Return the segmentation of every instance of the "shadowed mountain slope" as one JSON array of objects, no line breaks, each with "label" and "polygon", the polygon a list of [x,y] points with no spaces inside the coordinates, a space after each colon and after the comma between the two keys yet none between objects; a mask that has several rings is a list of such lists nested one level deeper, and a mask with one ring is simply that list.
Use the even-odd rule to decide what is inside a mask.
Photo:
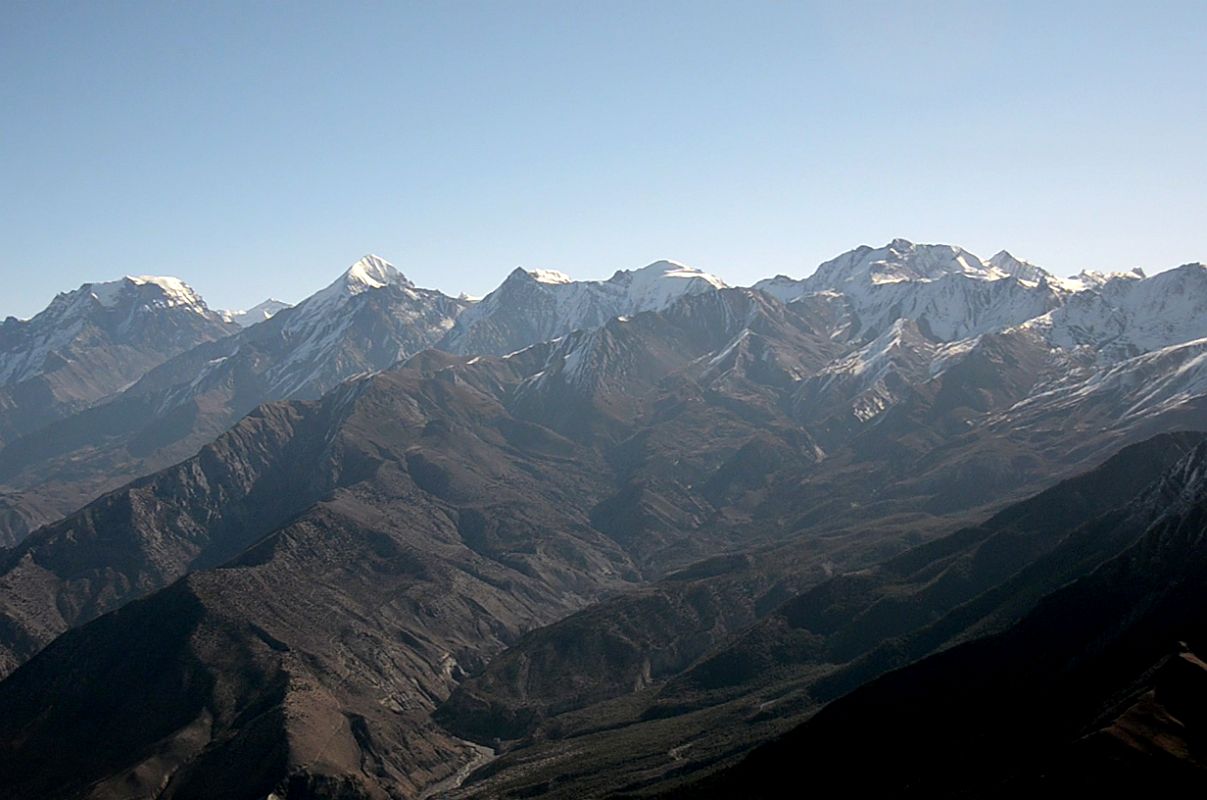
[{"label": "shadowed mountain slope", "polygon": [[[818,707],[882,673],[963,640],[1010,626],[1047,594],[1119,553],[1144,533],[1151,518],[1152,483],[1203,442],[1203,434],[1175,434],[1129,447],[1100,467],[1010,507],[978,525],[912,549],[877,566],[836,576],[792,598],[791,585],[810,581],[805,542],[735,558],[713,560],[530,633],[458,687],[436,715],[449,729],[479,741],[511,740],[489,772],[468,784],[463,796],[570,796],[578,792],[653,791],[678,777],[709,770],[777,734]],[[577,779],[556,777],[568,768]]]},{"label": "shadowed mountain slope", "polygon": [[[1207,580],[1207,445],[1199,445],[1146,492],[1121,511],[1135,521],[1147,521],[1143,532],[1115,557],[1084,570],[1076,580],[1048,595],[1016,623],[1000,633],[971,641],[879,678],[831,704],[799,728],[710,781],[682,792],[681,797],[729,796],[737,789],[750,796],[776,797],[775,784],[806,766],[819,782],[896,796],[1062,796],[1087,791],[1171,791],[1202,783],[1207,773],[1201,746],[1205,733],[1201,697],[1207,671],[1198,655],[1206,645],[1207,623],[1200,600]],[[851,769],[857,763],[878,765],[876,770]]]}]

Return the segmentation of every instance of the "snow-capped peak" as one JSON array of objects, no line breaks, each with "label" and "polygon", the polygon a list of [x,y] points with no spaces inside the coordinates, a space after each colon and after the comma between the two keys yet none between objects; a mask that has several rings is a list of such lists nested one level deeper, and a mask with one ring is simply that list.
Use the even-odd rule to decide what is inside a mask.
[{"label": "snow-capped peak", "polygon": [[620,274],[628,274],[634,276],[648,276],[653,279],[681,280],[699,278],[710,284],[715,288],[725,288],[726,284],[719,278],[698,268],[686,265],[675,261],[663,259],[659,260],[639,269]]},{"label": "snow-capped peak", "polygon": [[163,290],[165,294],[181,303],[193,303],[200,300],[199,296],[181,279],[169,276],[156,276],[145,275],[141,276],[127,276],[127,280],[137,285],[153,284]]},{"label": "snow-capped peak", "polygon": [[225,321],[232,322],[243,327],[248,327],[257,323],[267,320],[280,311],[292,307],[289,303],[270,298],[247,310],[227,310],[218,312]]},{"label": "snow-capped peak", "polygon": [[671,261],[658,261],[639,269],[618,271],[606,281],[575,281],[558,271],[515,269],[500,286],[463,314],[442,345],[454,352],[506,353],[580,329],[597,328],[615,317],[664,308],[685,295],[714,291],[725,286],[720,279],[703,271]]},{"label": "snow-capped peak", "polygon": [[[177,351],[231,333],[229,321],[209,309],[198,294],[180,278],[144,275],[86,283],[76,289],[58,294],[46,308],[28,320],[6,319],[0,331],[0,385],[19,382],[46,372],[48,363],[86,363],[88,356],[80,355],[114,346],[129,347],[149,355],[152,366]],[[104,376],[106,362],[97,365],[93,387],[117,388],[106,382],[115,374],[128,384],[130,372],[121,372],[136,362],[125,362]],[[90,364],[79,369],[93,369]]]},{"label": "snow-capped peak", "polygon": [[1118,281],[1129,281],[1142,280],[1147,277],[1142,268],[1137,267],[1125,272],[1106,272],[1084,269],[1075,276],[1065,280],[1077,290],[1093,290],[1100,289],[1108,284]]},{"label": "snow-capped peak", "polygon": [[556,270],[546,269],[534,269],[525,271],[531,278],[539,283],[555,285],[572,283],[573,281],[569,276],[562,272]]},{"label": "snow-capped peak", "polygon": [[1046,271],[1032,263],[1018,258],[1005,250],[1002,250],[985,262],[987,267],[998,272],[1004,277],[1013,277],[1022,281],[1038,282],[1051,277]]},{"label": "snow-capped peak", "polygon": [[196,309],[203,314],[206,307],[200,296],[182,280],[176,277],[142,275],[144,276],[126,276],[118,280],[85,284],[80,291],[96,299],[98,303],[107,308],[113,308],[118,304],[123,294],[134,287],[151,286],[158,290],[157,303],[164,307],[177,307],[182,306]]},{"label": "snow-capped peak", "polygon": [[[333,283],[290,308],[282,311],[259,327],[262,339],[275,341],[278,335],[285,346],[277,361],[268,366],[263,377],[276,397],[308,396],[356,374],[383,369],[398,360],[435,344],[451,326],[466,304],[439,292],[417,287],[390,263],[375,255],[367,255],[352,264]],[[249,340],[256,340],[255,332],[248,330]]]},{"label": "snow-capped peak", "polygon": [[618,272],[606,283],[624,287],[629,300],[629,313],[665,308],[669,304],[681,296],[725,288],[726,284],[719,278],[700,269],[669,260],[660,260],[635,270]]},{"label": "snow-capped peak", "polygon": [[1050,310],[1068,290],[1045,271],[1004,251],[986,261],[958,246],[942,244],[915,244],[901,238],[879,248],[862,246],[821,264],[813,275],[799,281],[782,276],[757,282],[753,287],[789,303],[805,297],[839,297],[857,323],[849,331],[858,341],[876,337],[900,316],[914,319],[933,339],[951,341],[1018,324]]},{"label": "snow-capped peak", "polygon": [[879,248],[862,246],[824,263],[805,282],[812,291],[827,289],[841,291],[852,285],[878,285],[907,282],[926,282],[954,274],[983,279],[995,277],[980,258],[956,246],[940,244],[915,244],[907,240],[898,238]]},{"label": "snow-capped peak", "polygon": [[898,238],[879,248],[863,245],[823,263],[807,278],[795,279],[782,275],[760,281],[753,287],[787,302],[806,294],[822,292],[860,293],[865,290],[887,285],[928,283],[955,276],[983,281],[995,281],[1010,277],[1031,284],[1056,280],[1048,272],[1003,250],[988,260],[984,260],[958,246],[943,244],[916,244],[906,239]]},{"label": "snow-capped peak", "polygon": [[405,288],[413,288],[413,284],[389,262],[375,255],[370,254],[365,256],[353,264],[334,282],[302,302],[301,306],[316,307],[342,301],[364,292],[394,286]]},{"label": "snow-capped peak", "polygon": [[1067,282],[1081,284],[1084,288],[1068,297],[1059,307],[1026,322],[1022,327],[1039,332],[1052,346],[1068,350],[1088,347],[1100,363],[1109,363],[1174,344],[1207,336],[1207,267],[1189,264],[1145,278],[1140,270],[1109,274],[1084,272]]},{"label": "snow-capped peak", "polygon": [[389,262],[373,254],[369,254],[354,263],[344,274],[341,278],[342,284],[353,294],[369,289],[383,288],[389,285],[410,285],[409,281]]}]

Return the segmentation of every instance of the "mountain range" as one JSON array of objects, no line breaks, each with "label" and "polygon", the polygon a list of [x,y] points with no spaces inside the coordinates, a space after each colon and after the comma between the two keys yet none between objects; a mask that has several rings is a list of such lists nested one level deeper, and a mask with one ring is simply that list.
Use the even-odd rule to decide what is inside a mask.
[{"label": "mountain range", "polygon": [[178,279],[143,276],[102,283],[90,283],[57,296],[46,309],[28,321],[7,317],[0,326],[0,442],[8,441],[119,392],[155,366],[201,343],[224,338],[237,328],[221,314],[211,311],[194,291]]},{"label": "mountain range", "polygon": [[[261,403],[290,398],[315,398],[347,378],[387,368],[407,356],[437,345],[458,353],[473,342],[489,339],[506,353],[619,315],[664,306],[677,296],[715,288],[720,280],[666,261],[601,282],[574,282],[543,272],[514,271],[500,288],[476,304],[415,286],[387,262],[375,256],[365,256],[329,286],[292,308],[257,307],[257,315],[273,311],[265,321],[237,330],[238,314],[209,312],[195,295],[189,308],[201,309],[230,336],[194,336],[191,347],[155,363],[130,365],[107,395],[79,401],[80,414],[59,413],[51,422],[26,427],[27,438],[11,437],[0,454],[0,542],[15,542],[38,525],[48,523],[112,488],[185,458]],[[78,323],[57,316],[43,322],[54,306],[28,323],[71,328]],[[39,346],[74,364],[78,357],[39,342]],[[458,325],[459,316],[469,307],[476,313]],[[130,331],[131,337],[151,336],[149,331]],[[143,305],[141,314],[150,314],[154,306]],[[30,362],[37,353],[21,356]]]},{"label": "mountain range", "polygon": [[1062,278],[1003,252],[985,261],[958,247],[896,241],[839,255],[802,280],[779,276],[742,288],[669,260],[593,282],[519,268],[477,302],[417,287],[386,261],[370,255],[300,304],[215,313],[176,279],[130,278],[61,295],[39,316],[0,327],[2,397],[53,396],[0,406],[0,710],[0,781],[13,797],[131,797],[364,798],[762,795],[810,759],[823,786],[844,781],[888,794],[982,794],[1082,787],[1089,768],[1134,784],[1199,773],[1196,691],[1202,629],[1192,602],[1201,561],[1207,386],[1207,266]]}]

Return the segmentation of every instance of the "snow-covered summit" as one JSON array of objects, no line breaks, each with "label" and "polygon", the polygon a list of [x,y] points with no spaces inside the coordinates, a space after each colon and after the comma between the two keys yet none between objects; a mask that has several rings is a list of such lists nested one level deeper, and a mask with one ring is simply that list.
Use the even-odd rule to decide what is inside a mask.
[{"label": "snow-covered summit", "polygon": [[[244,335],[262,347],[273,347],[274,361],[263,369],[272,397],[314,396],[353,374],[378,370],[436,343],[452,326],[455,319],[468,304],[435,290],[417,287],[389,262],[377,255],[366,255],[347,268],[334,282],[294,306],[280,310],[263,324],[246,329]],[[231,349],[241,347],[241,340],[235,340]]]},{"label": "snow-covered summit", "polygon": [[751,288],[761,291],[785,303],[794,301],[802,297],[806,292],[803,279],[793,278],[784,274],[779,274],[773,277],[762,279],[755,283]]},{"label": "snow-covered summit", "polygon": [[56,390],[66,402],[90,403],[123,386],[172,355],[199,344],[229,335],[238,328],[207,307],[203,299],[181,279],[161,276],[127,276],[116,280],[86,283],[74,290],[58,294],[45,309],[27,321],[10,318],[0,324],[0,386],[19,383],[36,377],[58,374]]},{"label": "snow-covered summit", "polygon": [[1115,273],[1100,280],[1102,273],[1091,273],[1085,290],[1072,294],[1059,307],[1023,323],[1023,327],[1041,333],[1052,346],[1069,350],[1087,347],[1099,362],[1108,363],[1183,342],[1207,337],[1207,265],[1192,263],[1148,277],[1138,270],[1126,273]]},{"label": "snow-covered summit", "polygon": [[569,276],[562,272],[556,270],[544,269],[535,269],[531,270],[520,270],[539,283],[555,285],[572,283],[573,281]]},{"label": "snow-covered summit", "polygon": [[627,313],[663,308],[682,296],[712,291],[727,287],[721,279],[700,269],[669,260],[659,260],[639,269],[627,271],[617,271],[607,283],[623,287],[633,307]]},{"label": "snow-covered summit", "polygon": [[413,284],[389,262],[375,255],[369,254],[354,263],[332,283],[304,300],[295,307],[298,311],[297,317],[315,313],[318,309],[341,305],[351,298],[366,292],[393,287],[409,290],[415,288]]},{"label": "snow-covered summit", "polygon": [[807,289],[814,291],[826,289],[841,291],[853,285],[879,285],[909,281],[931,281],[953,274],[982,279],[991,279],[998,276],[981,259],[957,246],[942,244],[915,244],[899,237],[883,247],[873,248],[865,245],[850,251],[820,265],[814,274],[806,279]]},{"label": "snow-covered summit", "polygon": [[410,287],[414,285],[389,262],[373,254],[368,254],[354,263],[332,284],[327,289],[349,296],[373,289],[378,289],[393,286]]},{"label": "snow-covered summit", "polygon": [[368,254],[353,264],[344,274],[340,280],[350,291],[355,292],[375,288],[382,288],[388,285],[413,285],[392,264],[376,255]]},{"label": "snow-covered summit", "polygon": [[245,328],[266,320],[283,310],[291,307],[291,304],[270,298],[246,310],[226,310],[219,312],[224,319]]},{"label": "snow-covered summit", "polygon": [[1033,285],[1056,279],[1049,272],[1033,264],[1017,258],[1004,249],[986,261],[959,246],[944,244],[916,244],[905,239],[898,238],[881,247],[860,246],[821,264],[812,275],[802,279],[795,279],[782,275],[760,281],[753,287],[788,302],[806,294],[826,291],[863,294],[882,286],[905,283],[926,283],[954,277],[984,281],[995,281],[1010,278]]},{"label": "snow-covered summit", "polygon": [[986,267],[999,273],[1001,277],[1011,277],[1024,281],[1037,283],[1042,280],[1049,280],[1053,277],[1046,271],[1030,262],[1017,258],[1006,250],[1002,250],[983,263]]},{"label": "snow-covered summit", "polygon": [[[124,296],[129,295],[132,290],[137,291],[136,287],[147,287],[140,293],[145,302],[156,303],[162,307],[184,307],[202,313],[206,308],[205,303],[197,293],[181,279],[169,276],[127,276],[115,281],[84,284],[77,292],[92,298],[106,308],[111,308],[119,304]],[[68,292],[68,296],[77,294]]]},{"label": "snow-covered summit", "polygon": [[1110,284],[1122,285],[1128,282],[1145,279],[1147,275],[1142,268],[1138,267],[1128,271],[1105,272],[1090,270],[1083,270],[1076,275],[1070,278],[1061,279],[1061,283],[1074,291],[1099,290]]},{"label": "snow-covered summit", "polygon": [[701,270],[663,259],[638,269],[618,271],[604,281],[578,281],[554,270],[514,270],[500,286],[462,314],[441,346],[453,352],[503,354],[580,329],[597,328],[616,317],[665,308],[679,298],[689,295],[714,291],[726,285],[719,278]]},{"label": "snow-covered summit", "polygon": [[959,246],[940,244],[916,244],[904,239],[896,239],[881,248],[862,246],[821,264],[813,275],[797,280],[782,275],[756,283],[754,288],[788,302],[823,296],[846,304],[857,323],[850,332],[858,341],[865,342],[879,336],[900,317],[916,321],[933,338],[947,342],[1022,323],[1059,305],[1066,291],[1054,284],[1049,273],[1002,250],[987,262]]}]

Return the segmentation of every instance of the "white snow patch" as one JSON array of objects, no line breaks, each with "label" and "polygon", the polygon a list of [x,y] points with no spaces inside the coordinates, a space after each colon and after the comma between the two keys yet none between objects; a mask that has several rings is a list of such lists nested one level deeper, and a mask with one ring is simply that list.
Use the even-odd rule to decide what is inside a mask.
[{"label": "white snow patch", "polygon": [[531,270],[526,270],[529,275],[539,283],[555,285],[573,283],[572,279],[564,273],[556,270],[546,269],[535,269]]},{"label": "white snow patch", "polygon": [[227,310],[218,312],[225,321],[237,324],[245,328],[266,320],[283,310],[292,307],[288,303],[270,298],[247,310]]}]

